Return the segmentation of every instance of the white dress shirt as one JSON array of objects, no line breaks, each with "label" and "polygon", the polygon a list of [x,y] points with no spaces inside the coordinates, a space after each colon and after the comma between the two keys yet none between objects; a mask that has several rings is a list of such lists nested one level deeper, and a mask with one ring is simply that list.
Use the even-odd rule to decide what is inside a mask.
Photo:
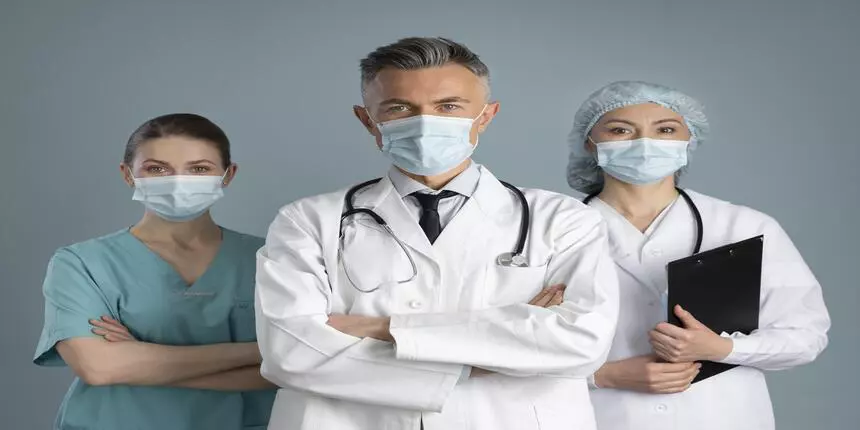
[{"label": "white dress shirt", "polygon": [[434,190],[404,174],[401,170],[393,166],[389,173],[389,178],[409,211],[414,216],[416,221],[420,219],[422,208],[415,197],[410,195],[416,192],[428,194],[437,194],[445,190],[456,192],[459,195],[441,199],[438,206],[441,228],[445,228],[476,190],[481,174],[479,167],[476,163],[471,162],[468,168],[462,172],[440,190]]}]

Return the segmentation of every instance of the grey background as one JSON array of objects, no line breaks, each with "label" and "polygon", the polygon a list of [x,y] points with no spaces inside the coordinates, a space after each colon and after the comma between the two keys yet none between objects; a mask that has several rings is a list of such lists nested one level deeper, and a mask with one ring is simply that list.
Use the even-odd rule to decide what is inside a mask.
[{"label": "grey background", "polygon": [[787,230],[822,283],[834,324],[830,346],[815,364],[769,375],[779,429],[848,429],[860,422],[858,356],[858,272],[860,153],[857,106],[860,96],[860,3],[855,0],[779,1],[479,1],[387,2],[355,1],[209,2],[1,0],[0,5],[0,257],[0,429],[48,429],[72,375],[67,369],[39,369],[30,362],[42,323],[41,283],[48,258],[57,247],[114,231],[134,223],[141,212],[119,175],[118,166],[126,138],[142,121],[162,113],[185,111],[202,113],[222,125],[232,139],[240,176],[214,212],[220,224],[262,235],[280,205],[302,196],[329,191],[381,174],[386,164],[350,111],[359,98],[357,60],[377,46],[408,35],[444,35],[466,43],[485,58],[493,75],[493,92],[503,106],[475,156],[500,177],[518,184],[568,192],[565,180],[566,138],[576,106],[594,89],[614,79],[643,79],[669,84],[688,92],[706,103],[714,131],[712,141],[697,152],[685,186],[775,215]]}]

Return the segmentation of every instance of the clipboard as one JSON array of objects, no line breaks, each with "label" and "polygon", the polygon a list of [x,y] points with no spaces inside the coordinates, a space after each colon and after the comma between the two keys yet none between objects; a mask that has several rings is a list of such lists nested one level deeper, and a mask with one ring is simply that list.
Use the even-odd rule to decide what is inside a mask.
[{"label": "clipboard", "polygon": [[[763,242],[763,234],[755,237],[719,247],[668,263],[667,267],[668,281],[668,322],[677,326],[684,327],[674,312],[674,308],[678,303],[698,320],[718,334],[738,332],[748,334],[758,328],[760,303]],[[693,381],[695,383],[734,368],[735,365],[705,361],[699,373]]]}]

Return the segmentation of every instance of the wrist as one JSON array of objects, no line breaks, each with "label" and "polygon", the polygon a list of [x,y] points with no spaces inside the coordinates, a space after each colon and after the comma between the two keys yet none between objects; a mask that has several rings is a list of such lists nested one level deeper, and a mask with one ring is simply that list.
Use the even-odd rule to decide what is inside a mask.
[{"label": "wrist", "polygon": [[251,366],[258,365],[262,362],[262,358],[257,344],[256,342],[246,342],[242,343],[238,343],[240,350],[242,366]]},{"label": "wrist", "polygon": [[593,378],[594,384],[599,388],[615,388],[615,387],[612,381],[611,373],[612,363],[606,363],[594,373]]},{"label": "wrist", "polygon": [[380,317],[378,323],[377,331],[378,339],[390,342],[395,342],[390,332],[390,317]]},{"label": "wrist", "polygon": [[714,342],[713,350],[709,357],[705,358],[709,361],[718,362],[723,360],[730,355],[733,349],[733,340],[727,337],[717,336]]}]

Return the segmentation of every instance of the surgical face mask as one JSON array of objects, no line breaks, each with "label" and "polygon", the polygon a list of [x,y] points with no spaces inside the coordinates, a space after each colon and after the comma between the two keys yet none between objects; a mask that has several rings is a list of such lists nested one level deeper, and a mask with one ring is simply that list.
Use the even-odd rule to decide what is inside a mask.
[{"label": "surgical face mask", "polygon": [[687,164],[687,153],[688,141],[670,140],[659,140],[647,138],[621,141],[609,141],[595,144],[598,164],[607,174],[621,181],[632,184],[641,185],[653,183],[673,174]]},{"label": "surgical face mask", "polygon": [[381,136],[383,154],[390,159],[395,166],[416,175],[429,176],[441,174],[454,168],[472,155],[476,145],[470,143],[470,133],[475,120],[483,114],[483,110],[476,118],[467,118],[424,115],[410,117],[376,124]]},{"label": "surgical face mask", "polygon": [[223,182],[226,172],[224,176],[181,175],[140,178],[134,178],[135,189],[133,196],[133,200],[142,202],[146,208],[165,220],[173,222],[182,222],[192,220],[202,215],[218,200],[223,196]]}]

